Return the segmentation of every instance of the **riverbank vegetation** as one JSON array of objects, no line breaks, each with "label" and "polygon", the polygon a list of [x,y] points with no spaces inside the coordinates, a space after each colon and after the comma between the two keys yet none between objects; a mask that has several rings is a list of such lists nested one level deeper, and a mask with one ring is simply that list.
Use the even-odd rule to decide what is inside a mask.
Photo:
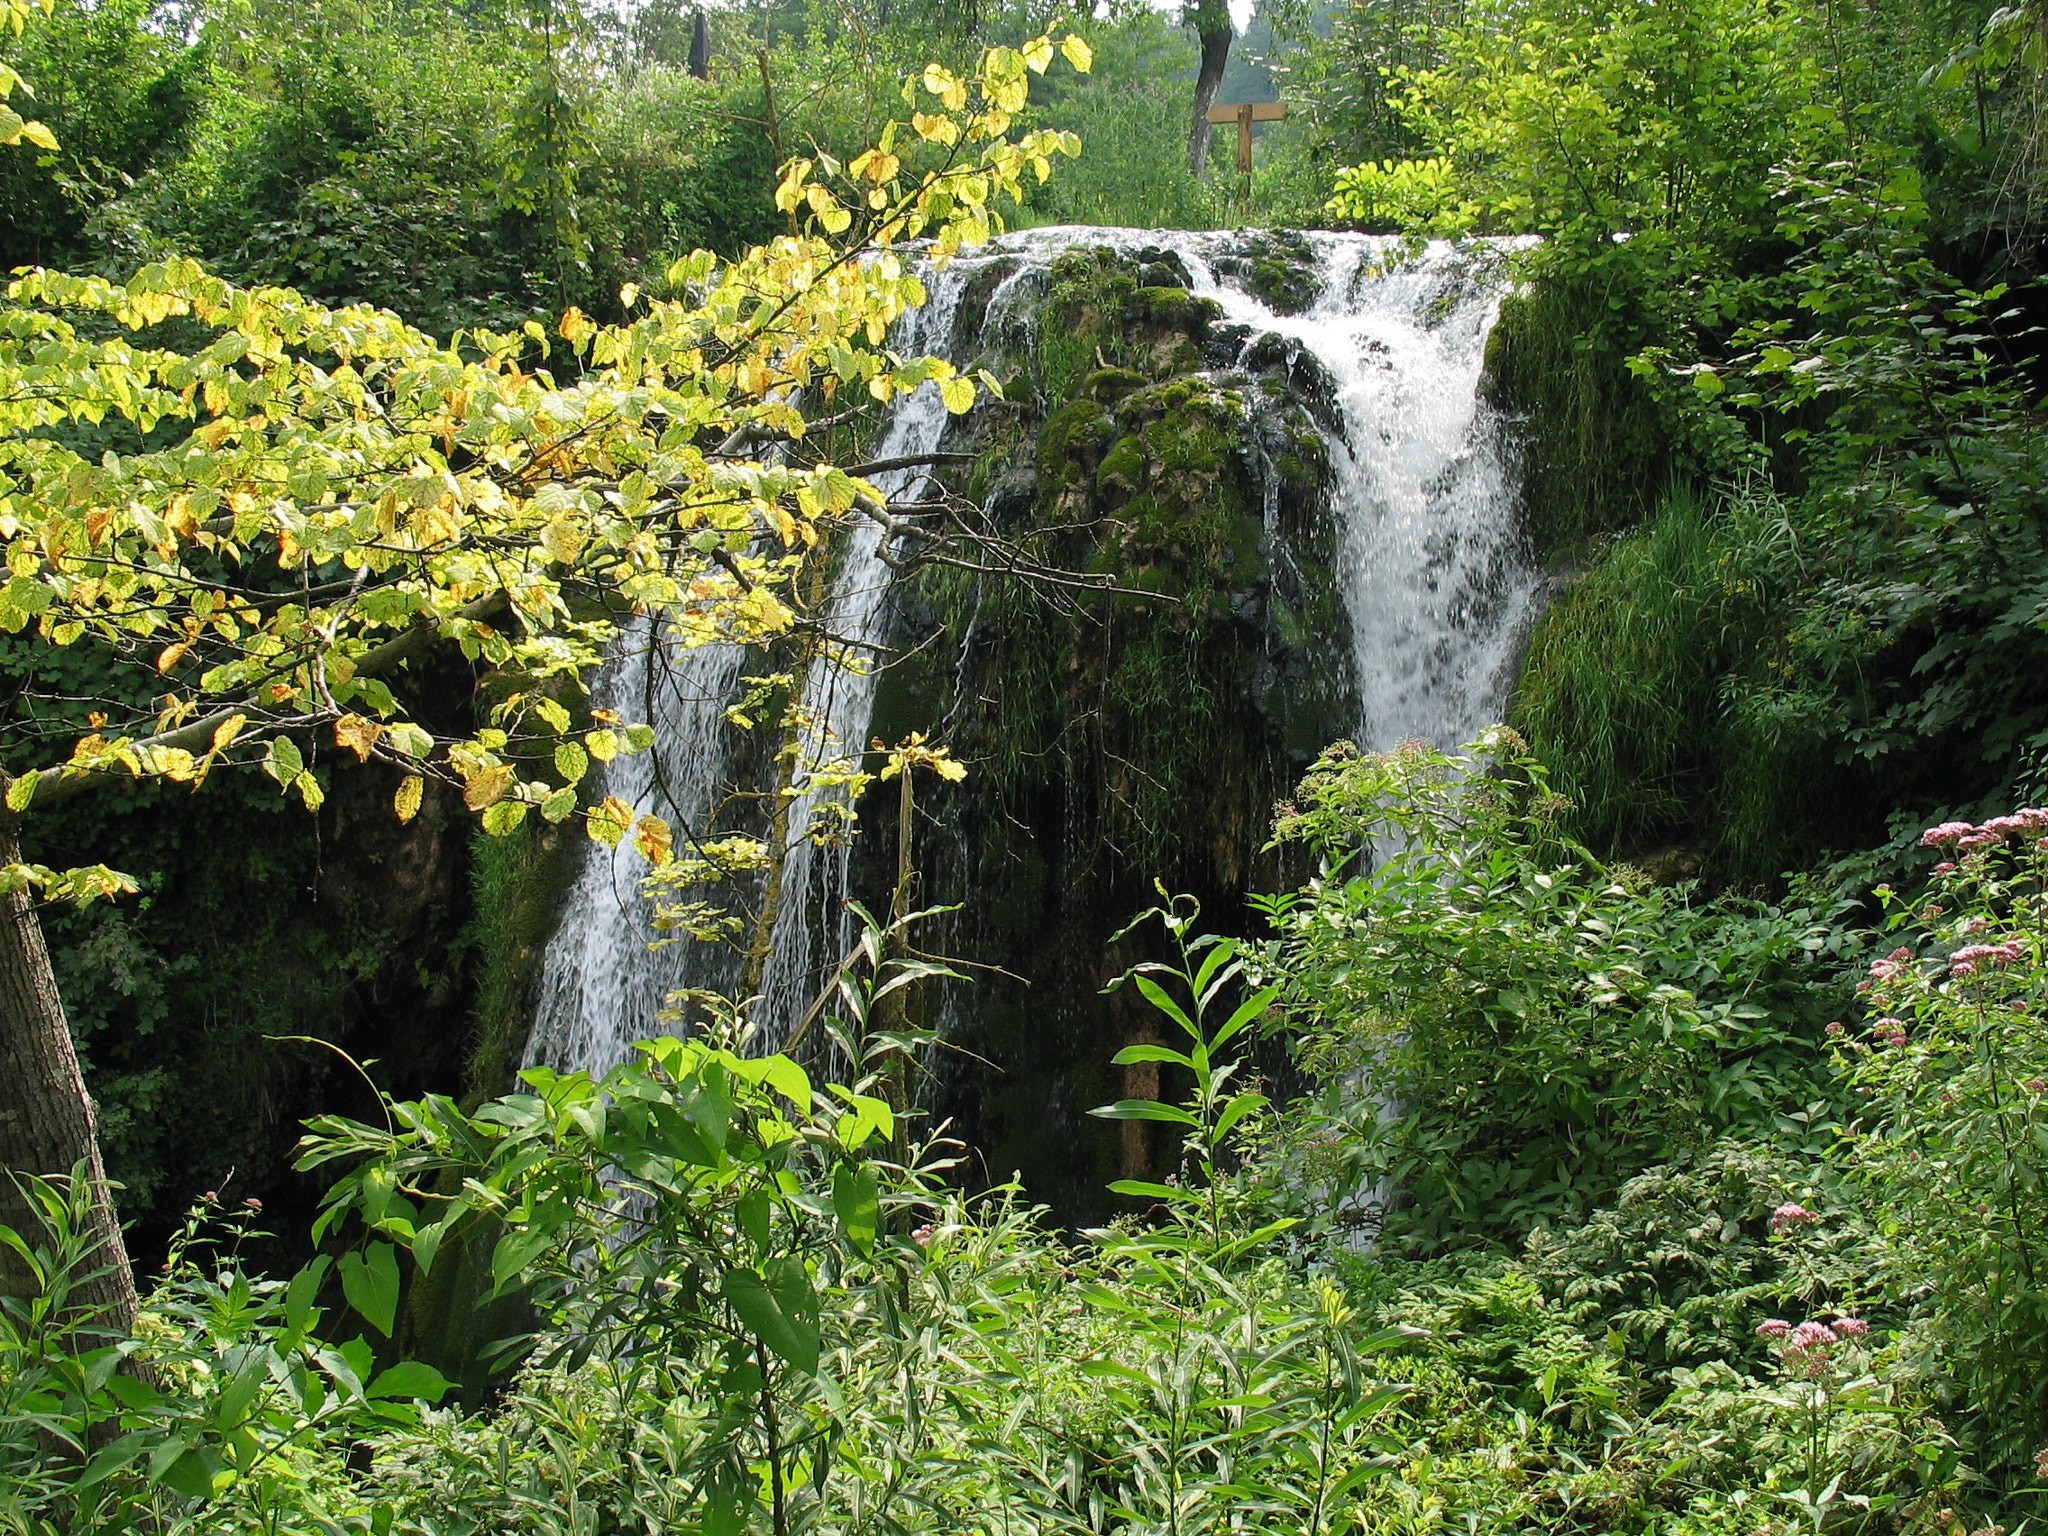
[{"label": "riverbank vegetation", "polygon": [[[72,1165],[22,1166],[0,1247],[0,1529],[29,1533],[1220,1532],[1998,1536],[2039,1519],[2048,1470],[2048,1034],[2048,583],[2039,341],[2044,20],[2038,6],[1397,0],[1263,15],[1225,91],[1290,96],[1250,181],[1185,162],[1197,40],[1153,10],[1110,6],[1049,70],[1064,17],[975,5],[751,7],[693,17],[673,8],[152,5],[11,2],[0,87],[0,265],[33,265],[0,308],[7,806],[12,931],[51,931],[41,1039],[85,1044]],[[811,431],[782,391],[804,370],[878,399],[936,378],[963,411],[991,384],[882,347],[916,280],[891,258],[845,259],[908,232],[972,240],[1004,218],[1185,226],[1341,222],[1398,238],[1532,235],[1494,341],[1489,385],[1519,434],[1529,540],[1557,576],[1503,727],[1470,746],[1331,747],[1275,815],[1270,844],[1314,876],[1256,901],[1261,931],[1163,892],[1115,993],[1146,1026],[1117,1057],[1133,1096],[1098,1107],[1136,1150],[1114,1224],[1069,1230],[919,1112],[942,1046],[919,999],[955,968],[920,952],[907,898],[867,924],[801,1060],[748,1054],[737,1030],[654,1040],[607,1074],[503,1071],[560,824],[670,858],[668,825],[577,793],[592,757],[646,747],[647,730],[549,682],[595,663],[602,598],[689,612],[698,636],[780,633],[859,496],[860,422],[818,428],[816,463],[761,458]],[[280,1034],[335,1035],[400,992],[395,951],[442,1039],[393,1068],[294,1077],[306,1125],[279,1129]],[[134,1286],[108,1233],[101,1142],[155,1224]],[[327,817],[324,844],[272,837],[278,789]],[[173,802],[142,781],[227,778],[238,756],[269,778]],[[104,857],[150,882],[150,905],[33,906],[127,891]],[[366,832],[371,812],[431,831],[403,854]],[[120,785],[97,809],[46,815],[84,779]],[[464,665],[382,650],[434,628]],[[265,891],[342,893],[302,922]],[[958,766],[918,736],[893,768]],[[416,893],[403,927],[365,893]],[[471,811],[496,852],[466,865]]]}]

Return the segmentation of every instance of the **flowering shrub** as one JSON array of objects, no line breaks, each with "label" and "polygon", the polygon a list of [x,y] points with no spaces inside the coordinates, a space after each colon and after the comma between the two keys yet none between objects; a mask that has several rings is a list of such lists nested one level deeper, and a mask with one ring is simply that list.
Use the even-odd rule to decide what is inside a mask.
[{"label": "flowering shrub", "polygon": [[2048,1214],[2048,1105],[2048,1037],[2039,1020],[2048,992],[2048,808],[2029,808],[1982,823],[1948,822],[1926,831],[1921,844],[1948,855],[1934,868],[1929,894],[1916,902],[1883,890],[1896,947],[1871,964],[1859,988],[1869,1019],[1829,1030],[1836,1061],[1863,1104],[1864,1116],[1846,1145],[1850,1165],[1885,1211],[1886,1263],[1891,1290],[1917,1313],[1919,1348],[1956,1382],[1957,1395],[1977,1420],[1987,1458],[2020,1468],[2040,1443],[2041,1362],[2048,1357],[2048,1305],[2040,1285]]},{"label": "flowering shrub", "polygon": [[1798,1322],[1769,1318],[1755,1330],[1772,1352],[1768,1379],[1758,1380],[1722,1363],[1679,1374],[1680,1387],[1667,1405],[1679,1443],[1694,1447],[1685,1475],[1705,1502],[1720,1502],[1733,1487],[1735,1502],[1753,1507],[1756,1524],[1788,1517],[1814,1531],[1863,1525],[1874,1515],[1890,1510],[1899,1526],[1908,1525],[1919,1496],[1953,1487],[1958,1465],[1953,1439],[1944,1423],[1924,1412],[1923,1388],[1863,1317],[1835,1311]]}]

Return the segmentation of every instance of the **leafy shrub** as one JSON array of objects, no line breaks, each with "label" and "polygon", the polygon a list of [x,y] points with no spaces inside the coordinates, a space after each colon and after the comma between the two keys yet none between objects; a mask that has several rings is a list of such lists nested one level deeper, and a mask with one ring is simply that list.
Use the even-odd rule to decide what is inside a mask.
[{"label": "leafy shrub", "polygon": [[1814,914],[1730,901],[1696,902],[1688,888],[1654,887],[1603,865],[1557,830],[1562,803],[1516,737],[1499,731],[1454,759],[1412,742],[1379,756],[1335,748],[1303,782],[1300,807],[1283,807],[1275,838],[1309,842],[1324,870],[1304,891],[1263,901],[1280,934],[1264,955],[1309,1069],[1325,1087],[1324,1108],[1296,1140],[1305,1187],[1326,1210],[1384,1222],[1383,1239],[1414,1252],[1517,1240],[1537,1226],[1577,1223],[1635,1172],[1743,1126],[1769,1125],[1780,1107],[1823,1096],[1817,1041],[1833,993],[1817,959],[1842,943]]},{"label": "leafy shrub", "polygon": [[1839,1066],[1863,1102],[1864,1116],[1846,1143],[1848,1173],[1882,1217],[1881,1273],[1891,1294],[1918,1314],[1926,1366],[1947,1376],[1985,1461],[2024,1477],[2047,1432],[2041,1406],[2048,1347],[2048,1313],[2038,1275],[2048,1255],[2048,1040],[2040,1021],[2048,981],[2048,810],[2029,809],[1976,826],[1952,821],[1926,833],[1927,845],[1947,854],[1922,902],[1884,890],[1895,949],[1870,965],[1860,1025],[1831,1025]]},{"label": "leafy shrub", "polygon": [[[280,1528],[277,1522],[341,1512],[350,1502],[344,1465],[328,1449],[399,1423],[417,1423],[421,1399],[434,1400],[447,1388],[437,1372],[412,1362],[377,1370],[373,1346],[359,1334],[342,1341],[322,1334],[321,1283],[332,1265],[324,1256],[286,1282],[250,1277],[234,1252],[254,1213],[245,1210],[222,1219],[211,1196],[195,1207],[129,1337],[117,1335],[79,1296],[97,1260],[88,1181],[76,1172],[69,1180],[22,1180],[23,1195],[40,1223],[41,1235],[0,1228],[0,1239],[28,1278],[20,1293],[0,1297],[0,1529],[79,1536],[146,1530],[184,1532]],[[396,1272],[388,1288],[357,1283],[349,1288],[389,1331]],[[233,1514],[222,1524],[220,1494]]]}]

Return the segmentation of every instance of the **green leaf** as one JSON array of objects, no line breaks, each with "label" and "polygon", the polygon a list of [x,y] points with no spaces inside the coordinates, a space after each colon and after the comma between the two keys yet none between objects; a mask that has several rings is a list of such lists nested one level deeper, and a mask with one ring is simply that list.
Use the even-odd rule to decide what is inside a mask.
[{"label": "green leaf", "polygon": [[1237,1035],[1265,1012],[1278,995],[1278,987],[1267,987],[1254,993],[1243,1001],[1226,1022],[1209,1041],[1211,1050],[1219,1048]]},{"label": "green leaf", "polygon": [[289,738],[280,736],[270,739],[263,765],[264,771],[282,786],[290,787],[304,772],[304,762],[298,746]]},{"label": "green leaf", "polygon": [[1187,1055],[1158,1044],[1142,1043],[1125,1047],[1112,1058],[1112,1063],[1119,1065],[1147,1062],[1162,1062],[1192,1068],[1192,1063]]},{"label": "green leaf", "polygon": [[759,1079],[791,1101],[799,1110],[807,1111],[811,1109],[812,1090],[808,1076],[797,1063],[785,1056],[778,1055],[761,1059]]},{"label": "green leaf", "polygon": [[501,1291],[526,1269],[552,1243],[554,1228],[545,1224],[537,1224],[520,1231],[508,1233],[501,1237],[494,1249],[491,1264],[494,1286]]},{"label": "green leaf", "polygon": [[266,1349],[252,1348],[231,1377],[228,1384],[215,1401],[212,1420],[214,1432],[224,1434],[241,1423],[259,1388],[269,1375],[270,1352]]},{"label": "green leaf", "polygon": [[96,1455],[75,1484],[79,1488],[90,1487],[132,1463],[155,1437],[147,1431],[137,1431],[123,1435]]},{"label": "green leaf", "polygon": [[880,1227],[879,1188],[877,1177],[871,1168],[842,1165],[834,1170],[832,1184],[833,1207],[848,1241],[864,1255],[871,1250]]},{"label": "green leaf", "polygon": [[151,1470],[156,1473],[156,1480],[188,1498],[203,1499],[213,1494],[213,1478],[218,1466],[214,1458],[208,1451],[194,1448],[186,1451],[157,1473],[153,1457]]},{"label": "green leaf", "polygon": [[793,1368],[806,1374],[816,1374],[819,1358],[819,1335],[815,1325],[808,1326],[789,1316],[762,1276],[750,1269],[727,1269],[721,1279],[721,1292],[746,1331]]},{"label": "green leaf", "polygon": [[1189,1191],[1158,1183],[1129,1179],[1121,1179],[1112,1182],[1107,1186],[1110,1192],[1120,1195],[1170,1201],[1184,1200],[1188,1197]]},{"label": "green leaf", "polygon": [[30,771],[10,781],[6,790],[5,801],[6,807],[10,812],[21,813],[29,809],[39,782],[39,775]]},{"label": "green leaf", "polygon": [[421,1362],[405,1361],[392,1366],[379,1374],[366,1390],[370,1398],[420,1399],[436,1403],[453,1385],[436,1369]]},{"label": "green leaf", "polygon": [[1217,1120],[1214,1136],[1218,1142],[1247,1115],[1270,1102],[1264,1093],[1249,1092],[1238,1095],[1231,1099]]},{"label": "green leaf", "polygon": [[396,1249],[389,1243],[371,1242],[361,1254],[352,1252],[341,1256],[340,1271],[344,1294],[350,1305],[370,1324],[387,1337],[392,1334],[400,1287]]},{"label": "green leaf", "polygon": [[1133,979],[1139,990],[1153,1005],[1156,1009],[1175,1021],[1191,1038],[1200,1039],[1200,1031],[1179,1004],[1173,1000],[1167,992],[1149,977],[1140,972],[1133,975]]},{"label": "green leaf", "polygon": [[1145,1100],[1125,1099],[1110,1105],[1091,1109],[1088,1113],[1093,1116],[1113,1120],[1146,1120],[1195,1126],[1200,1123],[1193,1114],[1175,1106]]},{"label": "green leaf", "polygon": [[317,1256],[297,1273],[287,1286],[284,1303],[284,1314],[287,1328],[294,1334],[302,1335],[307,1332],[315,1315],[314,1306],[322,1280],[331,1264],[330,1256],[323,1254]]},{"label": "green leaf", "polygon": [[765,1253],[771,1244],[771,1200],[767,1191],[756,1188],[742,1195],[737,1203],[737,1215],[741,1228],[758,1253]]}]

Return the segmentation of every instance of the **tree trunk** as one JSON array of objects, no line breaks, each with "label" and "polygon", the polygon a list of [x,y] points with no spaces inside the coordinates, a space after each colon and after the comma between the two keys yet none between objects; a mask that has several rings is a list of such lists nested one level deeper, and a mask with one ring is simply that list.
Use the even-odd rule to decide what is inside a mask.
[{"label": "tree trunk", "polygon": [[1207,118],[1223,77],[1234,35],[1226,0],[1201,0],[1192,18],[1200,40],[1200,61],[1194,97],[1188,161],[1191,172],[1198,176],[1203,173],[1211,141],[1212,127]]},{"label": "tree trunk", "polygon": [[[81,1166],[95,1188],[92,1227],[99,1246],[90,1267],[107,1272],[73,1290],[76,1300],[96,1308],[104,1325],[125,1331],[132,1326],[137,1308],[136,1288],[100,1156],[93,1106],[88,1097],[31,892],[19,888],[0,897],[0,1101],[0,1170],[20,1175],[63,1176]],[[33,1248],[43,1236],[10,1179],[0,1177],[0,1221],[21,1231]],[[0,817],[0,866],[19,861],[16,827]],[[25,1282],[19,1268],[0,1269],[0,1287],[17,1294]]]}]

